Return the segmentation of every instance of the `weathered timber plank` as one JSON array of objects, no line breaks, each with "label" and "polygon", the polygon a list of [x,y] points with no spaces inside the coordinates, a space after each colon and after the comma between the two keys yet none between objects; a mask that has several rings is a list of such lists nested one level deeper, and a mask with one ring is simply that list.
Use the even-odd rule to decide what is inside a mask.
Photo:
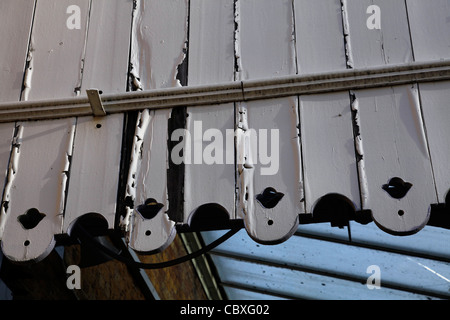
[{"label": "weathered timber plank", "polygon": [[2,21],[2,27],[0,30],[0,41],[5,44],[0,47],[0,101],[4,102],[11,101],[18,101],[21,95],[25,65],[26,65],[27,55],[35,1],[23,0],[8,0],[0,2],[0,21]]},{"label": "weathered timber plank", "polygon": [[[428,83],[419,85],[420,98],[423,107],[422,109],[431,157],[438,196],[438,201],[443,204],[450,189],[450,169],[447,162],[450,158],[450,146],[445,137],[449,136],[450,132],[450,109],[449,102],[450,82],[446,82]],[[407,0],[407,4],[414,55],[415,61],[423,61],[427,59],[434,60],[448,59],[450,56],[450,39],[448,35],[450,31],[450,26],[448,12],[450,12],[450,2],[445,0],[439,0],[428,3],[421,1]]]},{"label": "weathered timber plank", "polygon": [[[306,211],[311,213],[322,196],[333,193],[343,195],[353,203],[356,209],[361,208],[359,191],[357,166],[353,140],[352,119],[350,97],[348,91],[334,93],[300,96],[300,118],[301,140],[305,189],[305,199]],[[295,7],[297,59],[299,66],[299,74],[338,71],[347,69],[346,61],[341,9],[341,2],[337,0],[333,1],[323,0],[319,1],[295,0]],[[313,22],[323,21],[319,24]]]},{"label": "weathered timber plank", "polygon": [[[394,234],[405,235],[419,231],[428,221],[430,204],[436,202],[436,193],[421,110],[420,102],[416,85],[405,85],[396,87],[367,90],[355,90],[353,98],[353,108],[359,132],[357,139],[357,149],[362,159],[359,163],[363,208],[370,209],[377,225],[386,231]],[[348,48],[353,68],[359,68],[367,66],[411,62],[413,58],[405,3],[389,1],[344,1],[344,9]],[[372,29],[362,25],[361,12],[366,10],[370,5],[377,5],[382,13],[381,27]],[[412,184],[412,188],[404,187],[396,187],[390,184],[393,178],[400,178],[404,181]],[[400,192],[394,194],[393,189]],[[369,13],[364,18],[369,19]]]},{"label": "weathered timber plank", "polygon": [[[234,140],[234,103],[217,106],[217,105],[187,108],[187,130],[191,143],[185,147],[190,148],[189,159],[185,157],[184,222],[189,222],[192,214],[202,205],[209,204],[217,204],[227,211],[230,218],[235,218],[235,163]],[[188,85],[201,85],[228,82],[234,79],[234,2],[230,0],[217,2],[196,1],[190,1],[189,46],[189,62]]]},{"label": "weathered timber plank", "polygon": [[[127,185],[127,197],[134,202],[134,208],[142,204],[148,199],[153,199],[164,206],[154,214],[157,214],[150,218],[130,208],[127,220],[131,217],[130,246],[134,249],[141,252],[152,252],[161,250],[168,246],[176,234],[174,221],[169,220],[167,213],[170,207],[175,207],[175,202],[168,204],[167,173],[169,158],[168,146],[169,118],[173,115],[169,109],[152,111],[146,110],[140,113],[136,127],[136,131],[129,177]],[[179,86],[181,78],[179,72],[186,55],[188,12],[188,1],[150,1],[138,3],[135,8],[131,48],[131,71],[135,90],[158,89]]]},{"label": "weathered timber plank", "polygon": [[[62,227],[67,188],[76,122],[75,117],[50,121],[22,122],[17,124],[12,151],[7,184],[5,188],[3,200],[6,205],[3,212],[7,217],[2,242],[4,254],[9,258],[16,261],[41,260],[52,250],[54,243],[54,235],[62,232]],[[46,0],[36,3],[33,27],[28,54],[28,63],[24,79],[24,89],[22,93],[22,100],[37,100],[75,96],[81,80],[82,62],[84,55],[89,4],[87,0],[53,2]],[[74,8],[80,23],[73,28],[68,22],[70,18],[70,8]],[[27,215],[26,219],[33,222],[28,225],[16,219],[22,215]],[[46,215],[40,221],[34,217],[40,213]],[[47,19],[50,14],[55,19]]]},{"label": "weathered timber plank", "polygon": [[[25,67],[26,63],[35,3],[34,1],[20,0],[8,0],[0,2],[0,21],[2,21],[2,28],[0,28],[0,41],[6,45],[1,46],[0,51],[0,101],[4,102],[13,101],[19,101],[21,94]],[[0,124],[0,134],[1,138],[0,147],[0,186],[3,193],[6,182],[11,151],[11,146],[15,128],[15,123],[10,123]],[[0,218],[0,239],[1,239],[4,227],[7,217],[2,214]]]},{"label": "weathered timber plank", "polygon": [[[305,211],[301,202],[302,194],[301,162],[298,132],[298,101],[295,96],[286,98],[240,103],[236,107],[237,126],[236,139],[239,197],[239,213],[244,219],[247,231],[254,240],[263,243],[274,243],[283,241],[290,237],[298,226],[298,214]],[[236,8],[236,22],[238,26],[236,35],[237,75],[237,79],[253,79],[282,76],[296,73],[295,56],[293,14],[291,1],[268,1],[238,1]],[[273,196],[270,187],[284,195],[275,206],[267,203],[263,205],[257,198],[263,200]],[[277,24],[266,23],[277,20]]]},{"label": "weathered timber plank", "polygon": [[[82,117],[78,119],[74,145],[73,156],[71,160],[71,175],[64,224],[65,233],[73,221],[82,214],[93,212],[101,213],[108,223],[110,228],[113,228],[116,209],[123,126],[123,114],[116,114],[105,117]],[[128,76],[131,19],[133,6],[132,2],[102,0],[92,2],[82,78],[81,95],[85,95],[86,89],[97,88],[104,93],[120,93],[126,91]]]},{"label": "weathered timber plank", "polygon": [[[71,154],[75,121],[72,117],[68,119],[43,121],[18,124],[12,155],[9,179],[6,187],[4,201],[8,202],[4,210],[4,214],[7,219],[2,241],[2,248],[5,256],[12,260],[17,261],[41,260],[54,248],[54,235],[61,233],[63,218],[67,175],[69,167],[69,158]],[[35,218],[41,215],[41,220]]]}]

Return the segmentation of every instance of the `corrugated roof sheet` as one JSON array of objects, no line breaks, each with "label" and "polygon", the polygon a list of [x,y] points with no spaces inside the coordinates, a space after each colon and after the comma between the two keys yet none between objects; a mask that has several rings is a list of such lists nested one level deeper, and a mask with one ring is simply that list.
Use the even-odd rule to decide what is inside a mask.
[{"label": "corrugated roof sheet", "polygon": [[[387,235],[372,224],[365,226],[351,223],[351,242],[346,229],[332,228],[326,223],[316,225],[300,226],[294,236],[284,243],[272,246],[263,246],[251,240],[243,230],[209,254],[216,265],[221,284],[230,299],[368,299],[448,299],[450,295],[450,248],[448,244],[450,232],[441,228],[427,227],[420,233],[406,238]],[[370,289],[366,284],[373,284],[369,277],[374,274],[371,266],[379,267],[380,289]],[[223,232],[217,231],[202,233],[206,243],[210,242]]]}]

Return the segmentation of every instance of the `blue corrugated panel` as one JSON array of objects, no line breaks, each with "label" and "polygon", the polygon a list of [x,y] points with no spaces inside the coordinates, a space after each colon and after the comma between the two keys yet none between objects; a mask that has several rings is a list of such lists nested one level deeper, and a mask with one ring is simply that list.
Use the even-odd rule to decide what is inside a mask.
[{"label": "blue corrugated panel", "polygon": [[[365,225],[351,224],[351,242],[346,229],[331,228],[328,223],[312,225],[301,225],[294,236],[282,244],[270,246],[261,245],[251,240],[243,230],[210,253],[225,291],[230,299],[364,299],[450,299],[450,231],[437,228],[427,227],[418,234],[406,237],[391,236],[378,229],[374,224]],[[222,234],[221,231],[203,232],[204,239],[207,244]],[[379,274],[380,289],[370,289],[370,284],[377,284],[367,279]],[[373,266],[378,270],[374,273]]]}]

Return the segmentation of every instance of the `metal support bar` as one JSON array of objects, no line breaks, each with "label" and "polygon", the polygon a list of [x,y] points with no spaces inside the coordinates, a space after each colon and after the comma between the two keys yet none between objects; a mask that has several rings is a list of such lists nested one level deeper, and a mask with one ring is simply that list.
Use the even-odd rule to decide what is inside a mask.
[{"label": "metal support bar", "polygon": [[76,116],[101,115],[147,109],[156,109],[217,104],[254,100],[268,99],[288,96],[301,95],[401,85],[406,84],[450,80],[450,59],[425,63],[414,63],[377,67],[357,70],[353,69],[337,72],[306,75],[297,75],[258,80],[251,80],[202,86],[192,86],[104,95],[100,98],[94,94],[88,96],[56,100],[0,103],[0,122],[9,122],[29,120],[49,119]]}]

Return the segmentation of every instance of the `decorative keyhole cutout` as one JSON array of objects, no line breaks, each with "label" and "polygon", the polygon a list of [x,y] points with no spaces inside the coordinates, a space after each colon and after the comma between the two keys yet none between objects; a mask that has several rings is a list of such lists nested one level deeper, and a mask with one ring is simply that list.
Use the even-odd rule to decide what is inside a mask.
[{"label": "decorative keyhole cutout", "polygon": [[256,198],[261,205],[265,208],[266,208],[270,209],[275,207],[284,196],[284,194],[280,192],[277,192],[274,188],[270,187],[268,187],[261,193],[256,196]]},{"label": "decorative keyhole cutout", "polygon": [[153,219],[163,207],[164,205],[160,203],[158,203],[155,199],[151,198],[150,198],[146,200],[144,204],[137,206],[137,210],[141,215],[144,219]]},{"label": "decorative keyhole cutout", "polygon": [[398,177],[395,177],[390,180],[388,184],[383,185],[382,188],[384,190],[392,197],[396,199],[400,199],[406,196],[406,195],[413,185],[410,183],[405,181]]},{"label": "decorative keyhole cutout", "polygon": [[18,216],[18,220],[25,229],[28,230],[35,228],[39,223],[46,215],[40,212],[39,211],[39,210],[35,208],[30,208],[32,209],[27,210],[25,214]]}]

